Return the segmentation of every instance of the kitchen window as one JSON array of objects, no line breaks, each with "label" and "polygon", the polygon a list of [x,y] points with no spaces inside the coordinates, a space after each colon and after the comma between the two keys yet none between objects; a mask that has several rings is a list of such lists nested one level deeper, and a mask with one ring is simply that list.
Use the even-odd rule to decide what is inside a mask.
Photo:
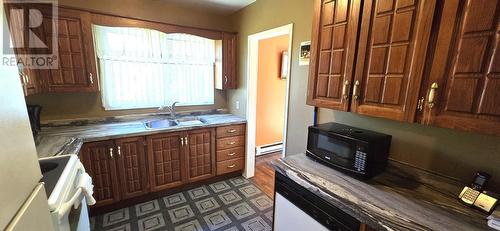
[{"label": "kitchen window", "polygon": [[209,105],[214,104],[214,80],[216,60],[216,41],[201,37],[187,34],[175,33],[169,34],[154,30],[139,28],[98,26],[94,24],[93,29],[97,57],[100,71],[102,104],[106,110],[115,110],[160,107],[179,100],[179,105]]}]

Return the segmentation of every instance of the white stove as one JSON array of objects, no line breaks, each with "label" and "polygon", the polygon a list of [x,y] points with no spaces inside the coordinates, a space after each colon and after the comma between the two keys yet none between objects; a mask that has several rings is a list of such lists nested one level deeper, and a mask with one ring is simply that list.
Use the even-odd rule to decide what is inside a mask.
[{"label": "white stove", "polygon": [[86,231],[90,230],[90,226],[87,202],[84,191],[78,184],[81,177],[86,175],[84,167],[76,155],[64,155],[66,156],[61,156],[45,158],[40,159],[40,161],[56,161],[58,157],[68,159],[65,166],[57,180],[50,193],[48,191],[48,203],[55,230],[60,231],[70,231],[68,230]]}]

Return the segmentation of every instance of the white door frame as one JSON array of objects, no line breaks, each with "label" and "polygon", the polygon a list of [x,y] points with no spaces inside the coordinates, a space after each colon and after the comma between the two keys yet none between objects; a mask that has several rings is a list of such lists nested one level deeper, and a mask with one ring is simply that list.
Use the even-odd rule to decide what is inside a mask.
[{"label": "white door frame", "polygon": [[293,23],[265,31],[248,36],[248,46],[247,69],[247,106],[246,110],[247,126],[247,139],[246,143],[247,147],[246,154],[246,163],[244,177],[248,178],[253,177],[255,173],[256,141],[256,113],[257,91],[258,69],[258,55],[259,41],[265,39],[285,35],[289,35],[289,45],[288,49],[289,53],[288,62],[288,70],[286,82],[285,113],[284,127],[283,132],[283,144],[282,157],[286,156],[285,155],[286,139],[287,135],[288,113],[289,99],[291,60],[292,55],[293,33]]}]

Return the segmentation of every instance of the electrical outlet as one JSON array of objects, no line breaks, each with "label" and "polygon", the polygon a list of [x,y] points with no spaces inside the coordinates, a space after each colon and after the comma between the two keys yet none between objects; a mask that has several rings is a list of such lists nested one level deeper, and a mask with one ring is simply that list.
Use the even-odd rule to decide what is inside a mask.
[{"label": "electrical outlet", "polygon": [[238,101],[236,101],[236,109],[239,110],[240,108],[240,102]]}]

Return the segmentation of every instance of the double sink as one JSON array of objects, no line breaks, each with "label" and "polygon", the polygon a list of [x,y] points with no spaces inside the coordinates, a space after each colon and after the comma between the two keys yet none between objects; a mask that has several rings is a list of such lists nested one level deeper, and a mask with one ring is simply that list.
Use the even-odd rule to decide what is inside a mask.
[{"label": "double sink", "polygon": [[162,129],[171,127],[182,126],[187,126],[202,125],[208,122],[202,118],[194,116],[185,116],[187,117],[183,117],[176,119],[164,119],[145,122],[144,124],[146,128],[151,130],[158,129]]}]

